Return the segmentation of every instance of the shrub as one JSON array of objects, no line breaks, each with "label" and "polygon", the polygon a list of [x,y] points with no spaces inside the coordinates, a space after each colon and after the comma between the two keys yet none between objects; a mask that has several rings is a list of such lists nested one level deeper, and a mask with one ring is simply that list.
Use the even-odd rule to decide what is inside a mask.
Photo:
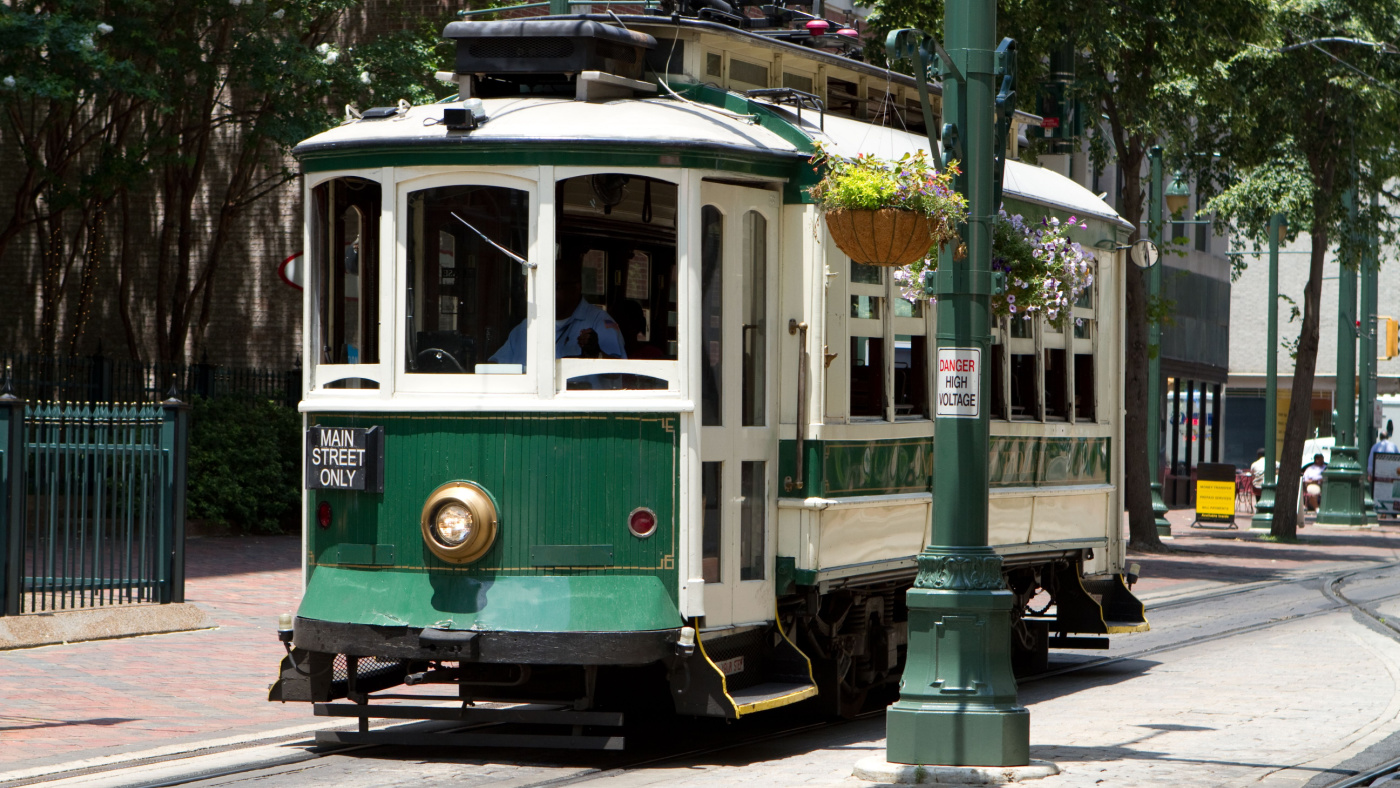
[{"label": "shrub", "polygon": [[251,533],[278,533],[286,530],[285,525],[294,522],[300,501],[300,417],[297,411],[264,399],[247,396],[232,396],[209,399],[195,397],[191,416],[187,497],[187,515],[193,518]]}]

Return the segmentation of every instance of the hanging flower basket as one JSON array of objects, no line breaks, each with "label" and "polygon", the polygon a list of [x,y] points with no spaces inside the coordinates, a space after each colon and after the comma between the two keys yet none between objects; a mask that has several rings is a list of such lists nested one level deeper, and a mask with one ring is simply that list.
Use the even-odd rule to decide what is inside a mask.
[{"label": "hanging flower basket", "polygon": [[956,237],[955,226],[966,219],[966,199],[952,188],[952,176],[957,173],[955,162],[939,173],[925,153],[908,154],[893,162],[862,154],[852,158],[837,156],[819,145],[811,162],[826,165],[823,179],[808,191],[824,210],[828,230],[839,248],[858,263],[901,267],[927,257],[936,247]]},{"label": "hanging flower basket", "polygon": [[826,212],[825,218],[828,230],[837,246],[853,260],[862,264],[893,266],[907,265],[926,257],[939,238],[945,235],[938,220],[916,211],[888,208],[879,210],[841,209]]}]

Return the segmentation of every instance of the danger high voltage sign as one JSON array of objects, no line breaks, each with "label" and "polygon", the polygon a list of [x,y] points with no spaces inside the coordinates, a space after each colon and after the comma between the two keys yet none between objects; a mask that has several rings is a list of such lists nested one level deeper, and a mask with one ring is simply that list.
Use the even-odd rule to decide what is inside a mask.
[{"label": "danger high voltage sign", "polygon": [[938,352],[935,397],[937,417],[976,418],[980,415],[981,350],[976,348],[939,348]]}]

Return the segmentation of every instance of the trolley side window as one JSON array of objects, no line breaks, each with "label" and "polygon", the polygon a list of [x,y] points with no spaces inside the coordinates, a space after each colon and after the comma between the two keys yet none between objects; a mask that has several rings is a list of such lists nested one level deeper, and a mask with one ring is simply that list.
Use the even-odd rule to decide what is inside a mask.
[{"label": "trolley side window", "polygon": [[889,421],[930,419],[929,374],[930,344],[927,339],[932,310],[926,301],[904,299],[899,285],[884,268],[849,261],[850,273],[847,293],[846,330],[849,335],[848,380],[849,417],[854,421]]},{"label": "trolley side window", "polygon": [[597,173],[559,180],[556,191],[559,266],[556,279],[556,318],[561,321],[557,335],[556,358],[627,361],[626,372],[604,371],[582,375],[577,362],[564,366],[565,389],[665,390],[673,385],[667,378],[675,378],[680,315],[677,284],[676,221],[679,189],[675,183],[624,173]]},{"label": "trolley side window", "polygon": [[408,194],[408,267],[407,322],[409,351],[405,363],[407,373],[489,374],[524,374],[527,362],[528,275],[515,256],[524,257],[528,247],[529,197],[526,191],[496,186],[460,185],[419,190]]},{"label": "trolley side window", "polygon": [[[347,176],[317,186],[312,193],[313,208],[310,244],[312,269],[315,273],[315,319],[320,364],[376,364],[379,360],[379,231],[381,204],[381,188],[378,182]],[[375,388],[378,384],[372,380],[353,378],[328,384],[332,388]]]}]

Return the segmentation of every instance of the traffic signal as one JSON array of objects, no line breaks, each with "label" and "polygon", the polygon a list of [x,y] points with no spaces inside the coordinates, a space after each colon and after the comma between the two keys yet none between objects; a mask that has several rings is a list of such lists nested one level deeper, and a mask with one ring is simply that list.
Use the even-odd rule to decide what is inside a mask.
[{"label": "traffic signal", "polygon": [[1376,329],[1378,360],[1388,360],[1400,354],[1400,324],[1395,319],[1384,316],[1378,316]]}]

